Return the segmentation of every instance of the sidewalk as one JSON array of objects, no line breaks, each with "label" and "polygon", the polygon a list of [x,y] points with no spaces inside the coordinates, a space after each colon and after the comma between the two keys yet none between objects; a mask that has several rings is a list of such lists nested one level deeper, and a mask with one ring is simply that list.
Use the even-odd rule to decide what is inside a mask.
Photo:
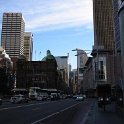
[{"label": "sidewalk", "polygon": [[96,102],[92,104],[90,109],[88,113],[87,114],[87,118],[85,119],[85,123],[83,124],[124,124],[124,120],[121,120],[123,119],[119,116],[117,114],[115,110],[115,108],[114,104],[113,104],[106,106],[106,111],[103,110],[103,108],[99,108],[98,109],[97,104]]}]

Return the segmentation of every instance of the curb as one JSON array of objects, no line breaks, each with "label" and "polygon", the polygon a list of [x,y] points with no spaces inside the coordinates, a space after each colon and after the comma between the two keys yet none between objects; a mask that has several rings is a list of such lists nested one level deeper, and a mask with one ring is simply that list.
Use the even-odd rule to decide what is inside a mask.
[{"label": "curb", "polygon": [[90,109],[87,113],[84,119],[83,124],[95,124],[96,120],[96,102],[92,103],[92,105],[90,107]]}]

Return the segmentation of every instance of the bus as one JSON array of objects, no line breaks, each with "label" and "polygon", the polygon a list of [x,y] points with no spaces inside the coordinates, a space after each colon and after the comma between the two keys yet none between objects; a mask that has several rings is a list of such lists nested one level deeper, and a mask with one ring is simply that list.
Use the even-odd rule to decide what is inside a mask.
[{"label": "bus", "polygon": [[48,93],[46,94],[51,95],[53,93],[60,94],[61,91],[56,89],[41,89],[42,94],[43,93]]},{"label": "bus", "polygon": [[61,91],[56,89],[41,89],[40,94],[41,97],[45,97],[45,100],[47,96],[47,99],[53,100],[57,100],[60,99],[61,95]]},{"label": "bus", "polygon": [[30,87],[29,90],[29,98],[33,100],[36,100],[39,95],[40,95],[42,91],[40,87]]},{"label": "bus", "polygon": [[54,89],[42,89],[39,87],[30,87],[29,90],[29,98],[32,100],[36,100],[46,98],[44,99],[48,99],[55,100],[60,99],[60,90]]},{"label": "bus", "polygon": [[49,95],[51,100],[59,100],[61,97],[61,93],[60,95],[61,91],[60,90],[54,89],[48,89],[48,95]]}]

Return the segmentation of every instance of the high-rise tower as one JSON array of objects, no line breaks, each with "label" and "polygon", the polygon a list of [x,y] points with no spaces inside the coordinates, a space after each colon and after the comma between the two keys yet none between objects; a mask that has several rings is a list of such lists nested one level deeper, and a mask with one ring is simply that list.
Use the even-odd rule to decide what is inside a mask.
[{"label": "high-rise tower", "polygon": [[93,12],[94,30],[94,42],[93,53],[92,51],[94,58],[94,65],[95,79],[96,85],[99,83],[108,83],[112,85],[114,85],[115,81],[115,27],[114,23],[113,0],[93,0]]},{"label": "high-rise tower", "polygon": [[24,35],[24,55],[28,61],[32,61],[32,57],[33,47],[33,36],[31,32],[25,32]]},{"label": "high-rise tower", "polygon": [[120,27],[119,29],[120,25],[119,27],[119,21],[118,12],[121,4],[121,0],[113,0],[113,13],[114,17],[113,15],[114,20],[115,32],[115,48],[116,54],[121,52],[121,48],[120,37]]},{"label": "high-rise tower", "polygon": [[5,49],[7,54],[9,54],[10,57],[19,57],[19,55],[23,55],[24,53],[24,38],[25,24],[22,14],[23,13],[3,13],[2,31],[1,40],[1,46]]},{"label": "high-rise tower", "polygon": [[113,9],[112,9],[113,7],[112,0],[93,0],[93,11],[94,27],[94,46],[96,47],[103,46],[101,47],[105,50],[113,50],[114,48],[114,41],[115,39],[114,34],[113,13]]}]

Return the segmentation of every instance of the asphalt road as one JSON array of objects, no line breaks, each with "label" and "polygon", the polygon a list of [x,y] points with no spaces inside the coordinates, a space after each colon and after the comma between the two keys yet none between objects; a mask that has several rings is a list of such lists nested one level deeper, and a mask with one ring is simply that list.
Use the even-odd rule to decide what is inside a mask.
[{"label": "asphalt road", "polygon": [[8,102],[4,103],[0,107],[0,124],[42,124],[40,123],[45,124],[82,124],[86,114],[87,113],[92,102],[92,101],[87,100],[79,102],[80,101],[76,101],[73,99],[64,99],[66,100],[53,101],[39,102],[35,101],[27,103],[17,104],[12,104]]}]

